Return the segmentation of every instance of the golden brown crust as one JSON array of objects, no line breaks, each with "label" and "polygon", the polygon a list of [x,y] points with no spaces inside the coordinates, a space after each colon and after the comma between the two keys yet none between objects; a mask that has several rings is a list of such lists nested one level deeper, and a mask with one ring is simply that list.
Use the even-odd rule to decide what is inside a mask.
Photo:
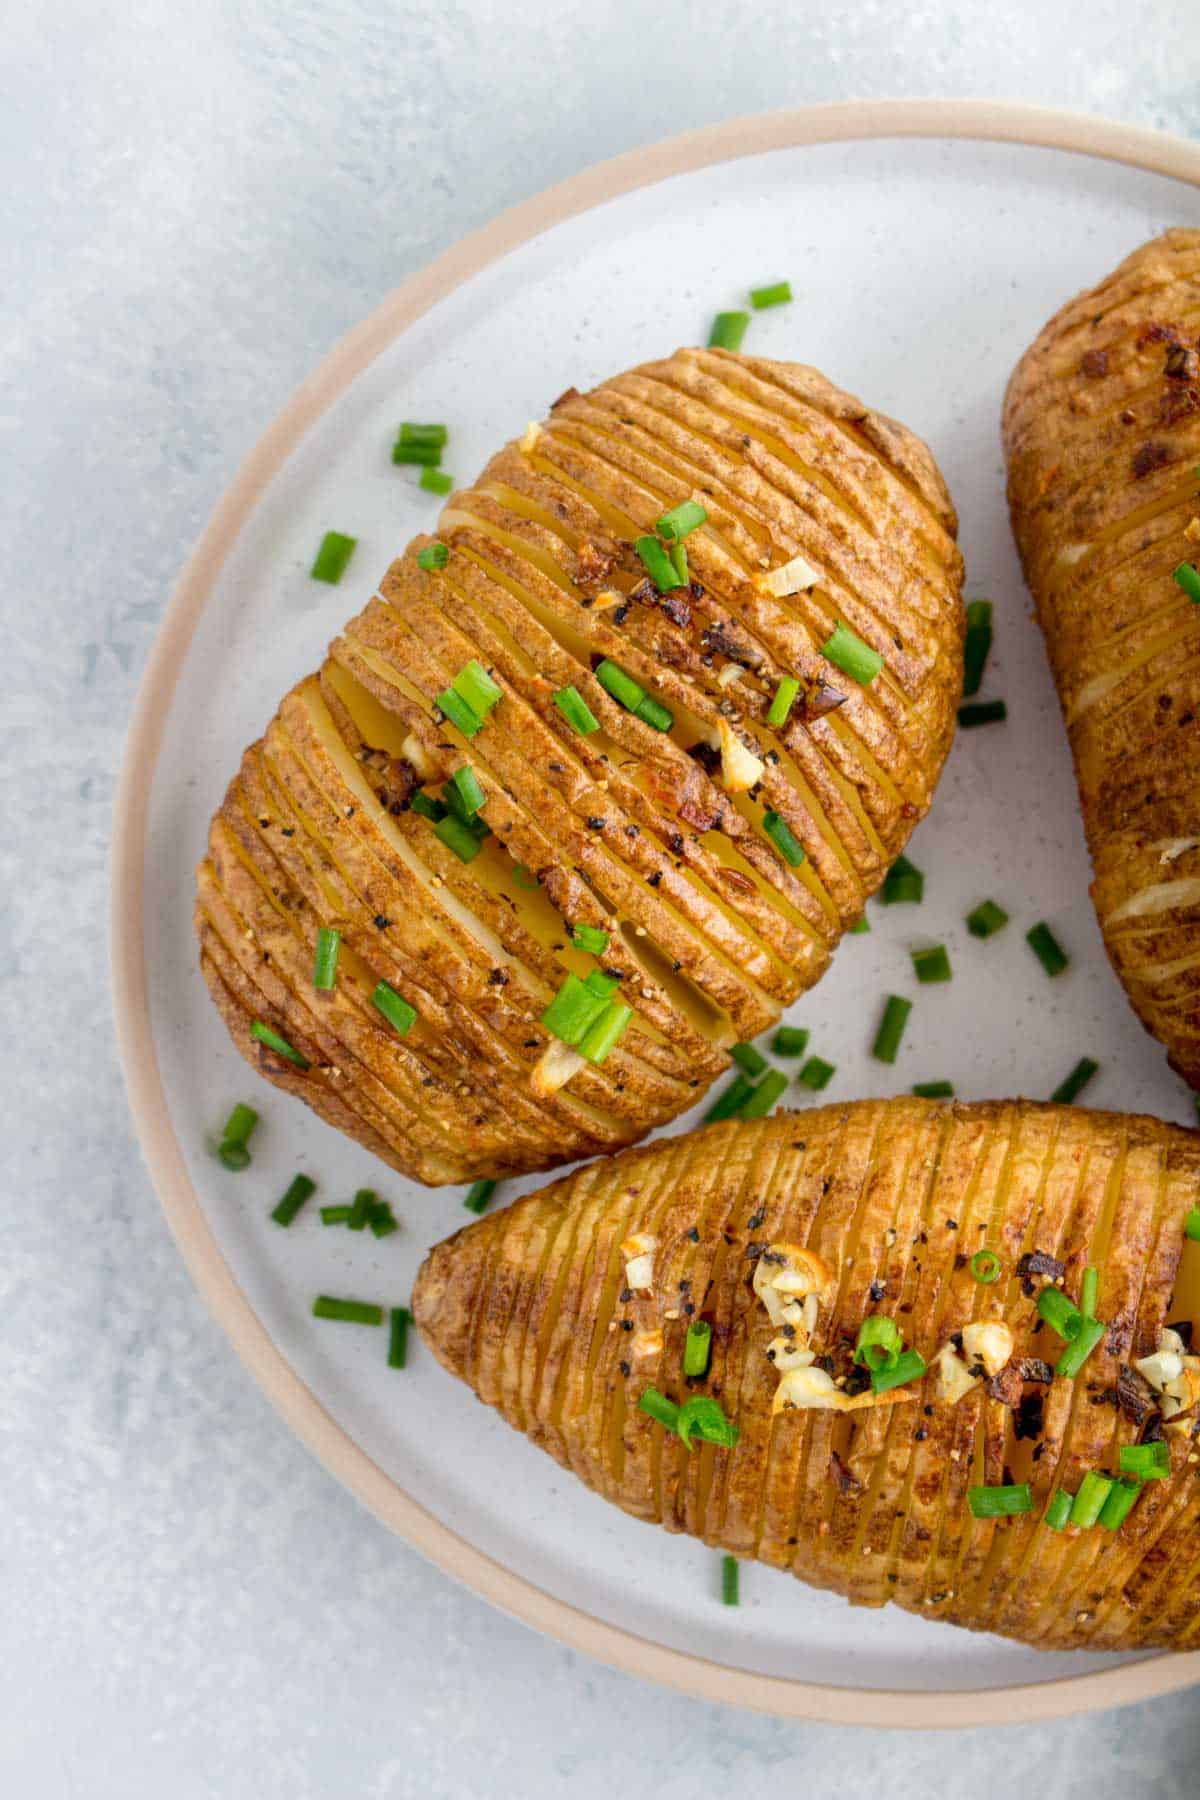
[{"label": "golden brown crust", "polygon": [[1108,953],[1143,1024],[1167,1046],[1171,1062],[1194,1087],[1200,1084],[1200,611],[1172,579],[1172,570],[1200,553],[1200,230],[1174,230],[1138,249],[1097,288],[1075,298],[1048,323],[1014,372],[1005,401],[1004,428],[1013,527],[1046,639],[1070,738],[1095,876],[1092,892]]},{"label": "golden brown crust", "polygon": [[[545,423],[495,455],[474,486],[450,498],[437,528],[450,560],[441,572],[419,567],[420,538],[389,568],[378,593],[334,642],[322,671],[296,686],[244,763],[214,821],[196,900],[204,970],[237,1044],[259,1068],[407,1172],[433,1184],[544,1167],[625,1144],[684,1110],[727,1063],[726,1046],[761,1031],[818,976],[928,805],[952,735],[961,668],[961,571],[952,506],[927,448],[810,369],[715,351],[684,350],[558,402]],[[635,1017],[613,1054],[546,1094],[531,1079],[551,1041],[539,1019],[566,974],[595,966],[568,938],[579,923],[610,933],[605,959]],[[432,793],[466,761],[484,786],[491,837],[473,861],[461,863],[408,804],[417,785]],[[696,495],[709,518],[687,541],[692,586],[660,597],[632,548],[666,508]],[[436,698],[472,658],[490,670],[503,695],[485,728],[468,741],[441,715]],[[838,617],[886,656],[886,668],[868,688],[843,677],[819,652]],[[675,716],[666,734],[626,712],[594,678],[602,657],[616,661]],[[749,793],[729,792],[710,751],[725,727],[762,765]],[[343,932],[337,991],[316,993],[310,975],[319,925]],[[381,979],[417,1008],[418,1021],[401,1040],[369,1003]],[[762,576],[802,556],[820,577],[810,590],[776,598]],[[581,737],[567,726],[552,696],[567,685],[579,690],[602,729]],[[248,1038],[254,1017],[281,1033],[310,1063],[302,1070]],[[767,712],[782,676],[798,676],[802,693],[785,728],[768,727]],[[777,811],[806,852],[793,869],[762,828],[765,809]]]},{"label": "golden brown crust", "polygon": [[[948,1105],[896,1098],[721,1125],[600,1161],[465,1229],[431,1250],[414,1287],[413,1310],[423,1337],[448,1369],[587,1484],[631,1514],[778,1567],[866,1606],[887,1604],[1055,1649],[1193,1648],[1200,1639],[1200,1481],[1193,1419],[1166,1428],[1172,1475],[1148,1483],[1120,1530],[1049,1529],[1040,1520],[1059,1486],[1074,1494],[1087,1469],[1117,1470],[1119,1446],[1136,1441],[1139,1428],[1115,1402],[1118,1371],[1157,1348],[1164,1323],[1190,1307],[1172,1296],[1200,1277],[1200,1257],[1182,1229],[1200,1186],[1200,1136],[1153,1119],[1020,1102]],[[842,1371],[864,1315],[886,1314],[927,1361],[971,1320],[1003,1319],[1015,1342],[1004,1380],[978,1384],[954,1405],[940,1398],[932,1369],[909,1402],[854,1411],[771,1411],[779,1378],[766,1353],[776,1331],[751,1287],[758,1254],[781,1242],[813,1250],[833,1270],[833,1299],[821,1308],[812,1345]],[[1097,1313],[1110,1327],[1077,1380],[1051,1376],[1026,1359],[1055,1361],[1063,1346],[1037,1316],[1037,1293],[1045,1280],[1021,1261],[1036,1251],[1063,1264],[1060,1286],[1076,1297],[1085,1265],[1101,1270]],[[735,1449],[683,1445],[636,1405],[648,1385],[681,1403],[693,1392],[715,1396],[741,1431]],[[968,1486],[1030,1481],[1034,1512],[996,1521],[971,1517]],[[651,1291],[626,1288],[622,1241],[637,1231],[656,1237]],[[711,1324],[712,1359],[706,1380],[682,1378],[683,1343],[691,1316]],[[1002,1278],[990,1287],[973,1280],[968,1257],[985,1244],[1002,1259]],[[661,1348],[639,1356],[640,1333],[661,1329]]]}]

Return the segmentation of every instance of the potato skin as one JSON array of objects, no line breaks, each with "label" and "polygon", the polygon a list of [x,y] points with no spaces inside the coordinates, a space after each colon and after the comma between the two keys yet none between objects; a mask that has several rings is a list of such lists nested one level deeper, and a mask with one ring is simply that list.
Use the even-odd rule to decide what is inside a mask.
[{"label": "potato skin", "polygon": [[1170,1062],[1194,1088],[1200,1083],[1200,613],[1172,578],[1172,570],[1200,555],[1200,490],[1195,472],[1200,453],[1200,230],[1177,229],[1139,248],[1096,288],[1071,300],[1046,326],[1018,365],[1008,386],[1003,425],[1012,524],[1049,652],[1071,744],[1094,875],[1092,893],[1108,954],[1141,1021],[1167,1048]]},{"label": "potato skin", "polygon": [[[436,530],[450,557],[441,571],[420,567],[421,537],[388,569],[377,594],[336,640],[321,671],[296,685],[243,763],[213,821],[195,906],[203,973],[239,1049],[260,1071],[404,1172],[434,1184],[541,1168],[620,1147],[681,1113],[728,1063],[725,1046],[763,1030],[818,976],[926,809],[950,743],[961,676],[961,570],[952,505],[926,446],[807,368],[714,351],[686,350],[555,402],[548,420],[494,456],[475,485],[448,500]],[[548,1093],[532,1077],[552,1041],[539,1019],[568,972],[585,975],[595,962],[568,942],[581,923],[610,934],[605,958],[635,1016],[617,1049]],[[409,803],[418,784],[432,794],[466,762],[484,785],[491,836],[476,859],[461,863]],[[709,521],[686,540],[691,586],[661,597],[633,549],[663,511],[698,494]],[[483,731],[464,739],[436,700],[472,658],[492,672],[502,696]],[[860,688],[819,654],[837,617],[885,654],[886,669]],[[622,709],[594,675],[602,657],[615,661],[675,716],[667,734]],[[752,792],[730,795],[702,747],[730,728],[763,768]],[[318,994],[311,979],[319,926],[342,932],[337,990]],[[370,1002],[381,979],[417,1008],[417,1023],[401,1039]],[[777,598],[763,575],[801,555],[820,577],[809,590]],[[553,700],[564,686],[577,688],[602,729],[577,735]],[[777,810],[806,853],[793,868],[761,827],[764,808]],[[783,675],[799,677],[802,690],[784,727],[769,727],[766,714]],[[309,1064],[300,1068],[249,1037],[256,1017],[278,1031]]]},{"label": "potato skin", "polygon": [[[1118,1469],[1118,1445],[1135,1441],[1139,1430],[1113,1400],[1118,1368],[1158,1347],[1184,1245],[1183,1222],[1200,1182],[1200,1137],[1154,1119],[1019,1102],[945,1105],[903,1097],[721,1125],[598,1161],[462,1231],[431,1250],[413,1291],[415,1321],[437,1358],[510,1423],[623,1510],[872,1606],[887,1604],[1049,1648],[1194,1647],[1200,1639],[1200,1492],[1193,1421],[1167,1429],[1173,1474],[1148,1483],[1121,1529],[1054,1532],[1039,1522],[1056,1487],[1074,1492],[1087,1468]],[[982,1383],[954,1406],[938,1400],[933,1374],[917,1385],[916,1402],[854,1412],[770,1412],[778,1377],[765,1352],[774,1331],[750,1285],[759,1248],[781,1240],[812,1248],[833,1268],[837,1295],[821,1312],[813,1345],[843,1358],[866,1313],[891,1316],[926,1359],[972,1319],[1003,1318],[1015,1337],[1014,1359],[1056,1359],[1062,1347],[1037,1318],[1035,1280],[1017,1269],[1021,1256],[1037,1249],[1065,1264],[1064,1291],[1075,1296],[1087,1262],[1101,1268],[1098,1311],[1110,1329],[1075,1382],[1031,1369],[1020,1396],[1042,1395],[1041,1432],[1017,1440],[1013,1407]],[[734,1449],[684,1446],[636,1407],[648,1384],[680,1402],[691,1392],[715,1395],[742,1432]],[[1034,1513],[992,1522],[969,1515],[968,1485],[1029,1479]],[[653,1293],[630,1295],[619,1245],[636,1229],[656,1234]],[[683,1338],[692,1315],[713,1327],[709,1376],[691,1384],[682,1377]],[[983,1287],[971,1277],[968,1256],[985,1244],[1002,1259],[1001,1280]],[[637,1333],[659,1327],[662,1352],[636,1361]]]}]

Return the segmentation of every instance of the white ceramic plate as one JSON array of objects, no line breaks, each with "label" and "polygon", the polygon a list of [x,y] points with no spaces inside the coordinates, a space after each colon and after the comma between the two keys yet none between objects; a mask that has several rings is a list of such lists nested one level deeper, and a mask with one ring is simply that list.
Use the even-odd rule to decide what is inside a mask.
[{"label": "white ceramic plate", "polygon": [[[1200,223],[1200,149],[1090,121],[990,107],[894,104],[750,120],[619,160],[506,217],[399,292],[316,373],[238,477],[185,575],[148,674],[128,754],[115,865],[114,942],[119,1021],[134,1106],[152,1170],[185,1253],[224,1327],[298,1430],[378,1512],[447,1567],[523,1617],[613,1661],[711,1695],[810,1716],[923,1725],[1052,1713],[1144,1695],[1200,1677],[1200,1659],[1046,1655],[889,1611],[866,1615],[765,1569],[746,1568],[740,1610],[717,1603],[715,1554],[630,1521],[579,1487],[455,1384],[416,1343],[404,1375],[386,1369],[381,1333],[313,1321],[308,1308],[318,1290],[403,1302],[425,1249],[464,1221],[460,1190],[425,1191],[401,1180],[252,1075],[231,1049],[197,972],[190,920],[193,867],[227,778],[289,684],[318,663],[329,639],[437,506],[387,456],[400,417],[447,419],[450,469],[464,479],[558,394],[705,336],[713,311],[743,303],[747,286],[789,276],[795,303],[754,317],[746,348],[812,363],[930,441],[960,510],[969,594],[994,598],[997,640],[983,692],[1008,700],[1008,724],[960,736],[929,818],[909,848],[928,880],[922,908],[870,909],[872,935],[846,939],[826,980],[792,1012],[838,1072],[825,1098],[882,1094],[948,1075],[963,1098],[1049,1094],[1084,1051],[1103,1065],[1086,1101],[1188,1119],[1190,1100],[1134,1019],[1105,962],[1087,892],[1089,874],[1059,711],[1009,535],[999,437],[1001,391],[1016,357],[1059,303],[1169,223]],[[405,1228],[387,1242],[320,1229],[314,1204],[286,1234],[269,1221],[269,1207],[296,1168],[312,1172],[326,1201],[371,1183],[391,1200]],[[204,1148],[232,1102],[244,1096],[263,1111],[250,1173],[227,1175]],[[894,1072],[868,1056],[882,995],[894,991],[917,999]],[[356,535],[360,546],[339,592],[309,580],[307,566],[328,527]],[[1047,918],[1072,955],[1070,972],[1051,985],[1023,941],[1026,926]],[[915,992],[909,948],[945,940],[956,971],[953,984]],[[981,946],[964,933],[963,914],[988,895],[1012,913],[1009,931]]]}]

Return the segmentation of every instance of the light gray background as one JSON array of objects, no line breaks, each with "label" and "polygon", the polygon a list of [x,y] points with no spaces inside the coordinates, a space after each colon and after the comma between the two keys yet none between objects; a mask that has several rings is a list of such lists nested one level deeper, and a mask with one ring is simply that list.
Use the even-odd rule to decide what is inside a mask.
[{"label": "light gray background", "polygon": [[106,853],[115,770],[133,693],[173,577],[241,456],[321,354],[405,275],[492,213],[599,158],[730,114],[854,95],[971,93],[1072,105],[1179,131],[1193,127],[1200,35],[1193,0],[901,3],[897,0],[732,7],[441,0],[424,7],[359,0],[173,4],[17,0],[0,31],[0,510],[8,697],[0,714],[0,957],[4,1228],[0,1271],[0,1793],[28,1800],[297,1800],[648,1795],[799,1791],[813,1796],[966,1792],[982,1800],[1036,1787],[1061,1799],[1194,1795],[1200,1736],[1195,1694],[1061,1726],[908,1738],[775,1723],[655,1691],[576,1657],[492,1612],[383,1532],[287,1435],[193,1295],[142,1169],[113,1060],[103,945]]}]

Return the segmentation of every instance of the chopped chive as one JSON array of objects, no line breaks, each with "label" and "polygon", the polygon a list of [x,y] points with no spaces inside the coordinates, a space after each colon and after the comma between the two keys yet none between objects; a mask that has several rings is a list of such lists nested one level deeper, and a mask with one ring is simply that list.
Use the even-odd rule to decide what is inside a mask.
[{"label": "chopped chive", "polygon": [[1200,603],[1200,572],[1194,564],[1184,560],[1172,571],[1173,579],[1193,603]]},{"label": "chopped chive", "polygon": [[746,1120],[765,1117],[787,1087],[789,1077],[783,1071],[773,1070],[765,1075],[742,1106],[739,1116]]},{"label": "chopped chive", "polygon": [[805,860],[805,851],[781,815],[773,809],[765,809],[762,819],[763,831],[789,866],[798,868]]},{"label": "chopped chive", "polygon": [[930,1099],[950,1098],[954,1096],[955,1090],[953,1082],[944,1079],[914,1084],[911,1090],[914,1096]]},{"label": "chopped chive", "polygon": [[346,1224],[348,1229],[359,1233],[365,1229],[371,1209],[378,1203],[378,1198],[374,1191],[366,1188],[356,1191]]},{"label": "chopped chive", "polygon": [[408,1328],[412,1316],[408,1308],[402,1306],[390,1308],[389,1340],[387,1362],[389,1368],[401,1370],[406,1366]]},{"label": "chopped chive", "polygon": [[861,685],[869,685],[877,676],[884,665],[884,657],[861,640],[843,621],[838,620],[829,638],[821,647],[821,654],[843,672]]},{"label": "chopped chive", "polygon": [[375,1326],[382,1324],[383,1308],[379,1305],[354,1300],[340,1299],[322,1295],[313,1301],[312,1314],[317,1318]]},{"label": "chopped chive", "polygon": [[730,1057],[744,1073],[753,1078],[763,1073],[768,1067],[767,1061],[755,1046],[749,1043],[736,1043],[729,1050]]},{"label": "chopped chive", "polygon": [[1069,1521],[1074,1497],[1064,1489],[1058,1489],[1050,1501],[1043,1519],[1043,1524],[1053,1531],[1062,1531]]},{"label": "chopped chive", "polygon": [[570,972],[540,1018],[540,1023],[549,1033],[571,1046],[578,1046],[585,1035],[601,1016],[608,1002],[588,989],[578,976]]},{"label": "chopped chive", "polygon": [[445,423],[423,423],[404,420],[400,425],[396,441],[405,444],[431,444],[439,448],[447,445],[449,433]]},{"label": "chopped chive", "polygon": [[673,1432],[677,1429],[680,1410],[678,1405],[652,1385],[646,1387],[639,1397],[637,1404],[638,1409]]},{"label": "chopped chive", "polygon": [[251,1022],[249,1032],[251,1037],[277,1053],[301,1069],[307,1069],[311,1066],[308,1060],[277,1032],[260,1020],[256,1019]]},{"label": "chopped chive", "polygon": [[1050,1095],[1051,1102],[1063,1104],[1071,1104],[1098,1072],[1099,1064],[1091,1058],[1085,1057],[1079,1060],[1069,1074]]},{"label": "chopped chive", "polygon": [[739,351],[751,316],[743,311],[729,311],[716,314],[710,333],[709,347],[716,347],[735,352]]},{"label": "chopped chive", "polygon": [[1200,1208],[1192,1208],[1184,1220],[1184,1229],[1185,1237],[1191,1241],[1200,1241]]},{"label": "chopped chive", "polygon": [[754,310],[760,310],[791,302],[793,298],[790,282],[786,280],[750,290],[750,299]]},{"label": "chopped chive", "polygon": [[729,1448],[735,1445],[740,1435],[740,1427],[726,1416],[719,1402],[710,1396],[695,1395],[684,1402],[680,1408],[676,1430],[686,1449],[691,1448],[693,1434],[702,1441],[713,1443]]},{"label": "chopped chive", "polygon": [[634,549],[660,594],[685,585],[665,548],[656,536],[644,535],[636,539]]},{"label": "chopped chive", "polygon": [[594,968],[584,978],[584,986],[592,993],[606,1000],[620,987],[621,974]]},{"label": "chopped chive", "polygon": [[708,516],[706,508],[698,501],[690,499],[666,511],[656,520],[655,531],[667,544],[680,541],[706,522]]},{"label": "chopped chive", "polygon": [[[417,1011],[386,982],[381,980],[377,985],[371,996],[372,1003],[400,1036],[405,1036],[410,1031],[418,1016]],[[447,819],[442,825],[453,822]]]},{"label": "chopped chive", "polygon": [[341,932],[335,928],[323,926],[318,929],[314,962],[314,987],[321,991],[331,991],[335,986],[341,939]]},{"label": "chopped chive", "polygon": [[908,1381],[916,1381],[923,1377],[926,1371],[925,1361],[916,1350],[911,1348],[903,1351],[891,1366],[874,1370],[871,1375],[871,1385],[874,1392],[881,1393],[902,1385]]},{"label": "chopped chive", "polygon": [[796,1078],[799,1083],[813,1091],[823,1090],[829,1083],[836,1071],[836,1066],[816,1056],[812,1056],[805,1061]]},{"label": "chopped chive", "polygon": [[482,840],[466,823],[452,814],[449,814],[434,825],[434,833],[464,863],[472,861],[482,847]]},{"label": "chopped chive", "polygon": [[647,694],[633,710],[634,717],[656,730],[663,732],[669,731],[674,723],[674,716],[668,708]]},{"label": "chopped chive", "polygon": [[722,1556],[721,1571],[721,1594],[722,1604],[726,1606],[739,1606],[739,1576],[740,1570],[738,1560],[729,1553]]},{"label": "chopped chive", "polygon": [[852,1357],[853,1361],[872,1371],[895,1365],[903,1348],[903,1337],[894,1320],[884,1315],[871,1315],[861,1320]]},{"label": "chopped chive", "polygon": [[256,1110],[244,1103],[236,1103],[227,1119],[221,1135],[222,1142],[228,1144],[246,1146],[259,1120],[259,1115]]},{"label": "chopped chive", "polygon": [[703,1376],[708,1370],[710,1358],[712,1327],[702,1319],[689,1324],[685,1339],[683,1362],[683,1371],[686,1376],[696,1377]]},{"label": "chopped chive", "polygon": [[1026,941],[1037,956],[1046,974],[1052,978],[1056,977],[1068,967],[1069,959],[1047,923],[1040,920],[1026,934]]},{"label": "chopped chive", "polygon": [[634,711],[646,697],[645,690],[617,664],[606,658],[600,662],[594,672],[596,681],[620,704],[628,710]]},{"label": "chopped chive", "polygon": [[1122,1472],[1144,1480],[1163,1478],[1169,1476],[1171,1471],[1170,1449],[1166,1442],[1159,1441],[1121,1446],[1119,1453],[1119,1467]]},{"label": "chopped chive", "polygon": [[872,1048],[872,1054],[876,1059],[889,1064],[894,1063],[912,1005],[910,1000],[891,994],[887,998],[881,1021]]},{"label": "chopped chive", "polygon": [[454,677],[451,687],[481,720],[485,720],[487,715],[502,697],[503,690],[477,659],[470,659]]},{"label": "chopped chive", "polygon": [[568,724],[580,735],[587,735],[599,729],[599,723],[574,685],[569,685],[556,691],[553,695],[553,701]]},{"label": "chopped chive", "polygon": [[801,684],[797,678],[785,677],[780,680],[770,705],[766,718],[767,725],[779,729],[785,725],[793,705],[800,691]]},{"label": "chopped chive", "polygon": [[753,1083],[744,1075],[739,1073],[722,1092],[705,1113],[702,1123],[714,1122],[735,1116],[753,1091]]},{"label": "chopped chive", "polygon": [[485,821],[477,816],[480,807],[486,799],[480,786],[479,793],[481,797],[476,805],[475,788],[471,785],[475,773],[470,770],[470,777],[462,784],[453,779],[449,780],[442,789],[442,796],[448,813],[470,828],[475,835],[481,839],[490,835],[490,830]]},{"label": "chopped chive", "polygon": [[587,953],[597,956],[603,955],[609,946],[609,934],[599,928],[582,922],[572,929],[571,942],[575,947]]},{"label": "chopped chive", "polygon": [[959,707],[957,716],[959,727],[966,730],[1004,721],[1007,716],[1006,703],[1002,699],[984,702],[972,702]]},{"label": "chopped chive", "polygon": [[946,982],[952,979],[952,971],[947,952],[943,944],[911,951],[915,975],[921,984],[932,984]]},{"label": "chopped chive", "polygon": [[985,600],[969,602],[966,613],[966,633],[964,649],[964,669],[963,696],[968,699],[979,691],[986,662],[993,641],[992,618],[992,602]]},{"label": "chopped chive", "polygon": [[1078,1336],[1083,1324],[1083,1316],[1073,1302],[1055,1286],[1047,1285],[1039,1292],[1036,1305],[1039,1316],[1062,1338],[1069,1343]]},{"label": "chopped chive", "polygon": [[297,1173],[271,1213],[273,1221],[284,1227],[289,1227],[301,1209],[315,1191],[316,1183],[305,1174]]},{"label": "chopped chive", "polygon": [[217,1148],[217,1158],[226,1169],[232,1172],[239,1172],[250,1166],[252,1160],[250,1152],[244,1144],[224,1142]]},{"label": "chopped chive", "polygon": [[774,1054],[786,1057],[797,1057],[803,1054],[809,1041],[810,1033],[809,1029],[787,1026],[780,1026],[772,1037],[771,1048]]},{"label": "chopped chive", "polygon": [[610,1000],[601,1016],[588,1028],[578,1045],[579,1054],[596,1066],[602,1064],[623,1035],[632,1016],[633,1009],[621,1001]]},{"label": "chopped chive", "polygon": [[986,939],[998,932],[1008,923],[1009,915],[991,899],[979,903],[966,917],[967,928],[971,935],[979,939]]},{"label": "chopped chive", "polygon": [[1069,1521],[1072,1525],[1087,1527],[1096,1524],[1113,1485],[1112,1479],[1094,1470],[1088,1470],[1084,1475],[1073,1501]]},{"label": "chopped chive", "polygon": [[497,1179],[481,1178],[472,1184],[463,1202],[464,1208],[481,1215],[488,1205],[497,1185]]},{"label": "chopped chive", "polygon": [[412,810],[421,816],[435,822],[445,817],[447,808],[444,803],[439,799],[426,793],[421,789],[413,794],[410,804]]},{"label": "chopped chive", "polygon": [[1079,1306],[1082,1316],[1086,1319],[1094,1319],[1096,1315],[1099,1281],[1099,1268],[1093,1264],[1084,1268],[1081,1284]]},{"label": "chopped chive", "polygon": [[981,1285],[991,1285],[997,1280],[1001,1272],[1001,1262],[999,1256],[990,1249],[982,1248],[971,1257],[969,1267],[973,1279]]},{"label": "chopped chive", "polygon": [[448,687],[436,695],[436,704],[451,723],[468,739],[473,738],[482,728],[485,722],[453,687]]},{"label": "chopped chive", "polygon": [[419,550],[416,559],[417,565],[425,571],[436,571],[445,567],[449,559],[449,549],[443,542],[435,541]]},{"label": "chopped chive", "polygon": [[869,921],[865,913],[856,922],[846,928],[846,935],[861,935],[869,933],[871,929]]},{"label": "chopped chive", "polygon": [[1107,1327],[1104,1322],[1088,1318],[1082,1320],[1079,1332],[1067,1345],[1055,1367],[1055,1375],[1071,1379],[1077,1376],[1088,1358],[1104,1337]]},{"label": "chopped chive", "polygon": [[980,1519],[1026,1514],[1033,1510],[1032,1490],[1029,1483],[1010,1483],[996,1486],[973,1486],[968,1488],[968,1505],[973,1517]]},{"label": "chopped chive", "polygon": [[399,1230],[399,1223],[394,1217],[390,1204],[385,1202],[376,1202],[368,1211],[367,1223],[376,1239],[383,1239]]},{"label": "chopped chive", "polygon": [[671,563],[680,585],[687,586],[689,582],[689,573],[687,553],[684,543],[680,541],[670,545],[668,551]]},{"label": "chopped chive", "polygon": [[329,531],[325,534],[310,570],[310,577],[332,585],[338,584],[348,565],[357,543],[357,539],[335,531]]},{"label": "chopped chive", "polygon": [[888,905],[903,903],[919,903],[923,900],[924,884],[924,874],[901,853],[890,867],[880,889],[879,898],[881,904]]},{"label": "chopped chive", "polygon": [[1102,1527],[1111,1530],[1119,1529],[1135,1504],[1141,1491],[1141,1482],[1127,1477],[1121,1477],[1114,1481],[1100,1511],[1098,1522]]},{"label": "chopped chive", "polygon": [[512,877],[515,885],[524,891],[535,891],[541,887],[540,881],[523,863],[515,862],[512,868]]},{"label": "chopped chive", "polygon": [[444,496],[450,493],[454,485],[453,478],[449,473],[433,467],[424,467],[419,479],[418,486],[423,490],[439,496]]},{"label": "chopped chive", "polygon": [[394,466],[418,466],[436,468],[441,460],[443,446],[435,443],[419,442],[404,442],[398,438],[392,446],[391,459]]},{"label": "chopped chive", "polygon": [[453,789],[460,805],[456,807],[447,794],[447,802],[453,811],[459,812],[469,821],[486,803],[487,796],[472,766],[465,763],[451,775],[448,786]]},{"label": "chopped chive", "polygon": [[320,1209],[320,1215],[322,1226],[345,1225],[349,1220],[352,1209],[350,1205],[345,1203],[325,1206]]}]

